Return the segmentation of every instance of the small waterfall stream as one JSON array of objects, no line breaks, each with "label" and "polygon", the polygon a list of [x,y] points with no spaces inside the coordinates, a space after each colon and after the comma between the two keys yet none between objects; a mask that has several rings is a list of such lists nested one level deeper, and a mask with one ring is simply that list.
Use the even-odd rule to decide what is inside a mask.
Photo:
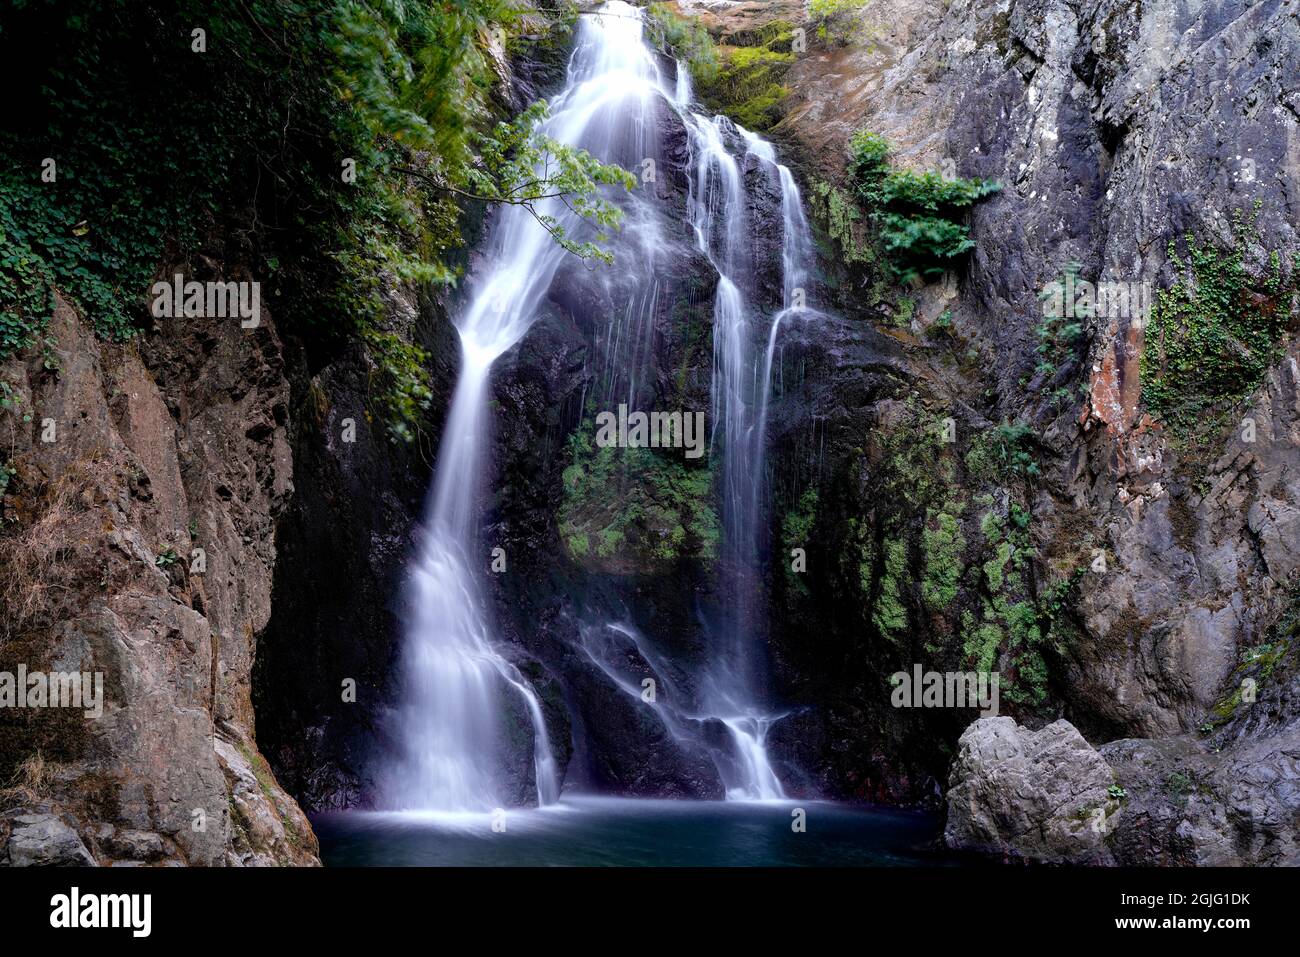
[{"label": "small waterfall stream", "polygon": [[[709,637],[711,659],[690,700],[658,709],[666,727],[679,740],[697,738],[704,722],[719,721],[731,734],[731,753],[714,757],[729,799],[770,800],[785,796],[764,745],[768,729],[779,716],[759,704],[766,619],[760,608],[765,494],[764,436],[776,338],[781,321],[804,308],[811,243],[796,184],[767,142],[724,119],[693,112],[688,73],[680,66],[669,84],[642,36],[641,11],[619,0],[611,0],[594,16],[582,16],[564,90],[556,99],[544,132],[560,141],[585,148],[599,159],[633,168],[652,152],[657,110],[664,103],[677,112],[688,133],[692,165],[688,211],[698,247],[720,275],[713,307],[712,443],[721,455],[723,621]],[[392,809],[487,811],[504,801],[495,770],[503,695],[519,696],[533,725],[537,803],[556,801],[560,787],[541,706],[533,687],[494,645],[480,575],[488,561],[477,531],[489,430],[487,395],[492,364],[526,334],[566,254],[523,209],[506,208],[497,215],[485,257],[490,265],[474,283],[468,306],[457,323],[463,359],[447,422],[408,593],[407,624],[401,660],[402,699],[395,727],[400,750],[382,778],[382,803]],[[744,290],[750,285],[744,166],[759,163],[776,179],[781,192],[783,304],[765,331]],[[635,400],[637,372],[649,347],[649,320],[660,292],[654,266],[661,224],[651,203],[631,203],[625,229],[640,246],[641,263],[617,266],[640,290],[628,302],[621,343],[610,337],[607,357],[626,356],[629,401]],[[640,676],[620,675],[600,652],[605,642],[586,643],[586,651],[619,691],[639,696]],[[611,623],[613,640],[636,643],[646,661],[656,660],[631,628]],[[556,201],[544,211],[578,230],[570,213]]]},{"label": "small waterfall stream", "polygon": [[[714,371],[712,381],[713,445],[721,432],[724,549],[722,559],[723,633],[704,684],[704,712],[725,724],[734,744],[733,762],[718,762],[729,799],[778,800],[785,794],[768,758],[765,739],[770,726],[780,718],[761,707],[756,688],[761,679],[761,649],[765,642],[766,617],[760,608],[765,494],[766,419],[777,333],[784,319],[807,308],[808,267],[812,260],[812,241],[798,189],[790,170],[777,162],[774,146],[723,116],[709,117],[693,111],[689,72],[679,62],[674,100],[683,113],[691,140],[694,168],[691,184],[690,217],[698,245],[718,271],[720,277],[714,303]],[[754,160],[775,174],[780,187],[782,222],[782,304],[770,324],[764,352],[754,348],[759,312],[745,299],[746,271],[756,268],[745,256],[754,224],[746,218],[744,170]]]}]

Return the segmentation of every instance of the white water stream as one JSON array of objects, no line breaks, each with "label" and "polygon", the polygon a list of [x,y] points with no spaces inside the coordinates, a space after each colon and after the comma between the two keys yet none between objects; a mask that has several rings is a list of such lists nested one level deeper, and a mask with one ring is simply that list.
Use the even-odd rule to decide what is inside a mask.
[{"label": "white water stream", "polygon": [[[730,731],[735,751],[718,767],[730,798],[781,799],[782,787],[768,760],[764,736],[775,718],[755,702],[755,634],[759,540],[763,515],[764,431],[776,333],[780,322],[799,306],[811,248],[796,186],[788,170],[777,165],[771,145],[725,120],[693,112],[684,69],[667,83],[642,35],[640,8],[613,0],[598,15],[582,17],[565,88],[555,100],[543,131],[558,141],[580,146],[601,160],[634,167],[651,153],[658,109],[666,104],[678,112],[688,132],[693,164],[689,214],[698,245],[720,273],[714,310],[713,432],[721,453],[726,625],[714,640],[707,674],[699,680],[700,694],[683,720],[661,711],[674,734],[688,735],[701,720],[717,719]],[[526,334],[566,254],[526,210],[509,206],[498,213],[485,254],[489,266],[474,281],[467,307],[457,322],[463,356],[408,588],[396,732],[398,752],[381,779],[381,805],[398,810],[485,811],[504,802],[498,766],[504,696],[517,696],[532,722],[537,803],[545,805],[558,799],[559,781],[541,705],[534,688],[494,644],[480,577],[489,560],[478,530],[489,436],[488,387],[492,364]],[[757,313],[745,299],[747,230],[743,163],[764,163],[780,181],[783,223],[784,305],[755,349]],[[628,219],[647,256],[636,274],[642,285],[626,349],[641,362],[648,345],[645,317],[653,313],[659,289],[652,266],[658,221],[644,215]],[[553,200],[545,212],[575,231],[581,227],[564,206]],[[628,682],[606,669],[618,689],[639,694],[639,682]],[[635,367],[627,372],[631,396],[636,394]]]}]

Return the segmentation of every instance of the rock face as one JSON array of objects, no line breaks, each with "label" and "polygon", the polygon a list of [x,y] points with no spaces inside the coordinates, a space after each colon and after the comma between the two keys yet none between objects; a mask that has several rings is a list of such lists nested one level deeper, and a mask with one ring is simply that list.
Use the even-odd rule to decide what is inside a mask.
[{"label": "rock face", "polygon": [[[1152,299],[1181,276],[1166,247],[1188,233],[1220,249],[1241,248],[1247,274],[1267,277],[1273,250],[1287,276],[1300,241],[1300,115],[1291,78],[1300,66],[1300,25],[1288,3],[1012,0],[1000,3],[878,0],[861,14],[865,35],[846,42],[809,41],[787,72],[786,117],[772,132],[807,184],[845,182],[848,138],[859,128],[882,134],[893,146],[895,165],[997,180],[1003,189],[971,213],[972,256],[956,273],[909,292],[905,318],[837,263],[826,262],[827,291],[841,318],[787,328],[771,418],[777,522],[807,518],[808,576],[774,580],[777,624],[772,653],[794,715],[773,731],[775,746],[792,767],[820,769],[810,788],[835,796],[923,802],[941,790],[970,712],[942,709],[925,714],[889,709],[884,675],[914,662],[965,669],[990,623],[1003,633],[993,663],[1011,686],[1033,672],[1045,676],[1035,694],[1003,706],[1031,729],[1065,716],[1107,758],[1130,798],[1103,848],[1038,848],[1066,860],[1283,862],[1293,846],[1297,806],[1290,725],[1299,713],[1287,693],[1262,709],[1241,699],[1242,668],[1287,647],[1272,631],[1300,585],[1295,502],[1300,500],[1300,391],[1294,295],[1278,297],[1292,333],[1254,392],[1189,441],[1182,441],[1143,403],[1142,357],[1148,343],[1138,313],[1090,317],[1078,349],[1041,371],[1039,295],[1075,261],[1090,278],[1145,284]],[[970,453],[1004,421],[1022,426],[1039,476],[979,475]],[[790,15],[750,4],[682,3],[724,38]],[[988,517],[1028,519],[1005,567],[989,544]],[[947,416],[954,423],[956,452],[917,451],[924,432]],[[1163,798],[1169,776],[1194,780],[1185,815]],[[1278,683],[1282,664],[1258,679],[1260,703]],[[1035,609],[1033,628],[1020,628],[1004,610]],[[1021,588],[997,590],[1020,555]],[[1255,224],[1248,240],[1233,235],[1238,215]],[[1266,740],[1232,733],[1245,721]],[[799,508],[808,490],[817,492],[815,508]]]},{"label": "rock face", "polygon": [[298,806],[280,788],[255,745],[250,676],[259,634],[270,616],[275,519],[292,491],[291,459],[285,435],[287,388],[275,326],[264,313],[261,328],[245,331],[232,321],[171,321],[130,347],[101,343],[61,300],[50,328],[55,375],[40,360],[8,362],[3,373],[33,417],[6,416],[3,439],[17,471],[4,507],[18,519],[1,541],[5,638],[0,647],[0,671],[83,672],[102,680],[102,714],[88,716],[84,708],[5,709],[0,715],[0,777],[10,784],[0,801],[4,851],[10,863],[315,864],[316,840]]},{"label": "rock face", "polygon": [[1266,250],[1295,250],[1300,121],[1287,77],[1300,66],[1300,27],[1286,3],[1062,3],[1043,0],[997,4],[885,0],[867,14],[875,42],[813,51],[796,65],[790,114],[783,131],[796,149],[808,148],[810,174],[840,176],[846,136],[863,126],[887,136],[903,165],[935,169],[950,161],[959,175],[995,178],[1005,189],[973,214],[976,249],[952,307],[954,322],[998,359],[978,380],[996,399],[987,419],[1029,420],[1058,461],[1042,538],[1066,538],[1082,504],[1119,573],[1086,580],[1081,610],[1093,642],[1075,649],[1069,694],[1089,732],[1169,733],[1196,725],[1235,663],[1237,646],[1252,643],[1278,613],[1298,567],[1294,543],[1298,422],[1294,347],[1240,414],[1268,426],[1256,442],[1231,434],[1194,489],[1180,456],[1138,405],[1141,337],[1125,316],[1091,328],[1090,382],[1083,408],[1052,409],[1032,394],[1037,296],[1071,259],[1085,264],[1090,274],[1166,286],[1173,273],[1165,243],[1189,231],[1231,246],[1231,214],[1258,205],[1258,238],[1248,251],[1248,264],[1262,272]]},{"label": "rock face", "polygon": [[[1249,437],[1230,423],[1182,443],[1142,404],[1143,331],[1132,316],[1092,317],[1073,352],[1041,371],[1039,294],[1074,261],[1085,275],[1168,287],[1176,275],[1166,244],[1188,232],[1228,247],[1234,212],[1259,210],[1243,264],[1263,276],[1273,249],[1290,275],[1300,195],[1300,28],[1287,2],[873,0],[860,39],[809,43],[788,68],[787,118],[772,132],[811,198],[819,181],[843,185],[848,136],[865,127],[891,140],[897,165],[996,179],[1003,190],[970,214],[974,252],[944,280],[882,298],[874,274],[839,263],[829,240],[810,297],[822,312],[781,328],[768,413],[769,559],[771,698],[789,713],[769,732],[770,751],[789,794],[907,803],[947,801],[951,845],[1011,858],[1094,863],[1295,863],[1299,700],[1291,619],[1300,572],[1300,369],[1293,339],[1233,415],[1253,421]],[[370,370],[359,351],[319,358],[307,343],[283,350],[274,329],[162,329],[138,350],[94,342],[64,308],[54,328],[64,368],[56,378],[33,365],[4,370],[37,418],[12,436],[21,475],[6,501],[41,536],[11,549],[38,588],[5,588],[6,617],[19,625],[0,648],[0,662],[104,671],[105,717],[4,720],[0,846],[10,862],[311,862],[315,839],[277,779],[309,810],[366,804],[384,748],[400,631],[400,589],[456,368],[453,305],[396,297],[392,315],[434,355],[436,396],[415,446],[394,450],[366,414]],[[717,582],[703,535],[682,531],[686,547],[660,548],[689,508],[667,472],[649,488],[588,482],[573,443],[595,402],[627,393],[649,408],[708,408],[713,358],[707,312],[717,279],[684,224],[689,148],[668,108],[657,125],[658,183],[638,199],[662,209],[657,299],[629,304],[626,275],[569,264],[527,337],[493,372],[494,443],[484,542],[507,550],[510,572],[488,580],[496,637],[536,688],[569,786],[644,796],[720,797],[723,785],[702,747],[683,742],[615,678],[691,682]],[[891,708],[887,675],[913,665],[1004,673],[1008,717],[976,720],[973,710]],[[772,315],[781,242],[775,183],[753,163],[745,175],[757,329]],[[798,20],[802,3],[679,2],[736,46],[774,18]],[[511,714],[511,799],[530,801],[531,731]],[[519,70],[516,106],[555,85],[563,50]],[[653,635],[680,670],[655,662],[631,634]],[[806,550],[807,573],[785,570],[790,548]],[[633,491],[646,496],[636,517],[617,514]],[[37,425],[48,414],[61,438],[43,444]],[[191,548],[206,550],[207,572],[189,571]],[[625,233],[615,256],[639,256]]]},{"label": "rock face", "polygon": [[1295,825],[1296,808],[1300,805],[1300,776],[1297,772],[1300,738],[1295,722],[1279,732],[1222,753],[1186,736],[1158,739],[1120,739],[1094,750],[1067,721],[1058,721],[1034,733],[1006,717],[977,720],[963,733],[949,783],[945,840],[951,848],[1045,863],[1187,866],[1296,866],[1300,861]]},{"label": "rock face", "polygon": [[949,847],[1045,862],[1109,863],[1103,844],[1105,836],[1115,825],[1119,801],[1107,794],[1115,779],[1109,766],[1068,721],[1056,721],[1037,732],[1021,727],[1010,717],[983,718],[971,724],[959,739],[959,753],[952,765],[947,798],[948,813],[944,836]]},{"label": "rock face", "polygon": [[[96,862],[73,828],[51,814],[16,814],[6,821],[9,831],[5,847],[6,858],[0,861],[10,866],[91,866]],[[130,854],[131,859],[143,859],[139,854]]]},{"label": "rock face", "polygon": [[[372,369],[359,346],[350,346],[313,369],[301,349],[290,377],[288,438],[298,467],[294,496],[279,525],[272,614],[264,636],[254,679],[254,697],[259,719],[259,741],[285,787],[309,810],[337,809],[362,805],[373,783],[371,763],[386,741],[385,719],[400,641],[401,590],[454,373],[455,333],[449,325],[432,323],[433,310],[407,293],[392,293],[388,306],[394,328],[427,348],[436,362],[432,378],[436,391],[424,429],[409,447],[389,441],[379,421],[367,413]],[[351,681],[356,694],[344,694]]]}]

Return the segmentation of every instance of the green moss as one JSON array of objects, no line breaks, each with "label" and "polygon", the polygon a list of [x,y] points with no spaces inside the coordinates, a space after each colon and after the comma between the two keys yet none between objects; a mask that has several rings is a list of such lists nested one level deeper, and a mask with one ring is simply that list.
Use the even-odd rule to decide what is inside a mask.
[{"label": "green moss", "polygon": [[816,36],[824,42],[843,46],[862,34],[865,29],[863,15],[870,0],[810,0],[808,14]]},{"label": "green moss", "polygon": [[781,534],[783,552],[780,558],[784,568],[787,584],[805,596],[809,593],[801,574],[792,570],[791,551],[796,548],[807,549],[816,520],[819,492],[814,486],[804,492],[794,507],[787,511],[782,521]]},{"label": "green moss", "polygon": [[965,636],[963,644],[963,652],[978,671],[989,672],[996,670],[998,652],[1005,638],[1001,629],[992,621],[982,621],[977,623],[974,617],[968,610],[962,614],[962,630]]},{"label": "green moss", "polygon": [[1289,319],[1291,294],[1300,275],[1300,256],[1292,264],[1290,280],[1283,281],[1280,254],[1273,252],[1268,276],[1256,281],[1247,274],[1244,260],[1246,248],[1258,238],[1254,227],[1238,212],[1234,217],[1235,246],[1225,250],[1200,242],[1190,235],[1184,236],[1185,256],[1179,254],[1175,243],[1170,241],[1167,254],[1180,276],[1173,286],[1159,293],[1146,330],[1141,363],[1142,399],[1151,412],[1181,436],[1204,435],[1209,421],[1217,421],[1256,389],[1271,366],[1281,359],[1280,345]]},{"label": "green moss", "polygon": [[873,248],[860,234],[863,215],[851,197],[838,187],[824,181],[815,182],[810,194],[810,208],[817,221],[826,232],[833,245],[840,262],[849,267],[867,264],[874,260]]},{"label": "green moss", "polygon": [[872,620],[882,635],[894,639],[907,628],[908,621],[907,610],[902,597],[902,590],[908,578],[906,542],[898,539],[887,539],[883,546],[883,565]]},{"label": "green moss", "polygon": [[594,443],[595,426],[588,418],[572,433],[565,449],[571,460],[563,472],[564,494],[557,513],[558,530],[570,559],[583,560],[593,555],[622,562],[651,564],[691,557],[710,562],[717,557],[721,535],[712,497],[712,472],[706,467],[692,467],[678,450],[600,448]]},{"label": "green moss", "polygon": [[806,490],[799,499],[795,507],[787,512],[782,523],[782,537],[787,549],[806,545],[815,523],[819,498],[818,490],[813,487]]},{"label": "green moss", "polygon": [[765,131],[781,120],[781,105],[790,93],[783,80],[797,56],[791,48],[793,35],[792,26],[782,21],[775,21],[766,25],[745,45],[715,47],[717,69],[710,74],[696,75],[696,94],[707,107],[730,117],[740,125],[755,131]]},{"label": "green moss", "polygon": [[[871,628],[911,656],[921,648],[933,660],[948,666],[1000,672],[1006,700],[1028,709],[1040,709],[1048,700],[1051,655],[1070,639],[1074,589],[1084,569],[1075,569],[1071,576],[1041,587],[1030,572],[1036,558],[1031,511],[1020,502],[1028,491],[1022,479],[1034,464],[1027,429],[1009,425],[974,434],[963,455],[958,444],[944,441],[943,420],[910,396],[870,436],[871,447],[859,456],[854,481],[871,488],[871,519],[850,519],[844,550],[848,560],[843,570],[857,596],[867,600]],[[906,644],[908,628],[915,630],[916,643]],[[962,518],[975,505],[968,530]]]},{"label": "green moss", "polygon": [[927,521],[922,533],[922,550],[924,562],[924,575],[921,586],[923,599],[931,612],[942,612],[948,610],[957,595],[959,580],[963,570],[962,555],[966,544],[958,518],[961,508],[959,504],[937,513],[927,510]]},{"label": "green moss", "polygon": [[1004,570],[1011,557],[1012,547],[1011,542],[1003,541],[997,544],[994,556],[983,564],[983,569],[987,586],[992,593],[997,593],[1001,591],[1004,585]]},{"label": "green moss", "polygon": [[865,603],[871,594],[875,576],[875,545],[870,535],[871,529],[869,524],[861,522],[855,518],[848,518],[848,545],[847,551],[851,565],[850,570],[859,595]]},{"label": "green moss", "polygon": [[910,326],[915,312],[915,308],[916,304],[914,299],[908,296],[904,296],[899,298],[894,318],[895,325],[901,328],[906,328]]},{"label": "green moss", "polygon": [[981,482],[1003,483],[1016,476],[1035,477],[1040,474],[1032,442],[1034,433],[1028,426],[1021,423],[1004,422],[973,437],[965,459],[967,468],[972,477]]},{"label": "green moss", "polygon": [[625,535],[621,529],[611,526],[601,530],[598,535],[597,554],[603,557],[610,557],[616,553],[625,540]]},{"label": "green moss", "polygon": [[1242,654],[1242,667],[1256,667],[1259,680],[1267,680],[1271,678],[1275,667],[1283,657],[1289,646],[1289,638],[1280,638],[1276,641],[1246,649]]},{"label": "green moss", "polygon": [[887,431],[879,431],[872,437],[878,446],[881,460],[877,475],[873,476],[886,500],[911,506],[918,512],[947,498],[947,490],[954,487],[957,475],[952,450],[954,446],[943,441],[943,420],[926,411],[917,400],[909,399],[905,415]]},{"label": "green moss", "polygon": [[1246,681],[1254,681],[1256,694],[1272,679],[1275,669],[1284,659],[1293,642],[1300,617],[1300,601],[1296,601],[1268,631],[1269,642],[1242,650],[1238,664],[1229,679],[1229,691],[1215,703],[1201,729],[1207,732],[1231,721],[1243,703],[1250,703],[1245,700]]}]

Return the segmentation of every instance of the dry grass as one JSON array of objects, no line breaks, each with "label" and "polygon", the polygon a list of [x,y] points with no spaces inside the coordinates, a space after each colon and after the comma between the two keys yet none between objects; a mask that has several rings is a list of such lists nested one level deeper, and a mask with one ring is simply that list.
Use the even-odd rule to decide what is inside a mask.
[{"label": "dry grass", "polygon": [[0,634],[7,638],[53,610],[53,592],[68,588],[69,570],[61,565],[60,554],[68,545],[67,533],[72,519],[84,509],[77,497],[89,482],[88,470],[95,464],[92,459],[79,463],[49,484],[41,497],[39,517],[0,536]]},{"label": "dry grass", "polygon": [[50,779],[51,768],[45,760],[42,753],[38,750],[27,758],[19,765],[6,786],[0,789],[0,808],[36,803],[42,799]]}]

